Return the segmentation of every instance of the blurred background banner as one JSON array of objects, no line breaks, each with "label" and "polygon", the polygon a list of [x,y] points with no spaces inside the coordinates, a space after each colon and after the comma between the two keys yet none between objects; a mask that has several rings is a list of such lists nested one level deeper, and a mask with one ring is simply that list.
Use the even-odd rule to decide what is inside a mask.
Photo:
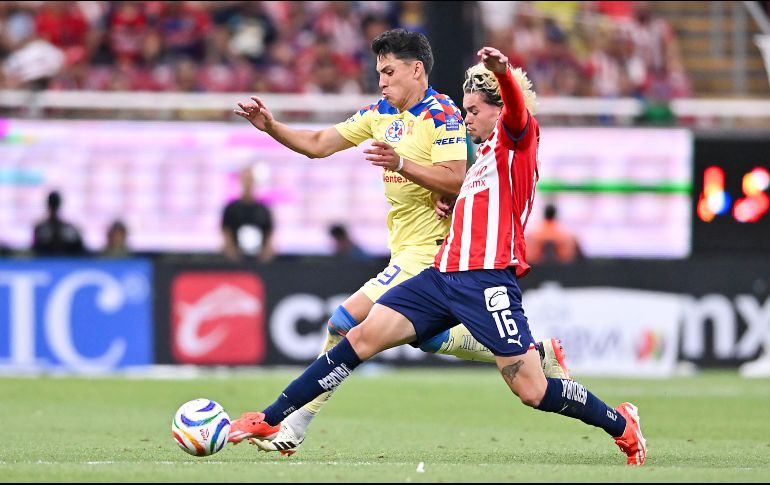
[{"label": "blurred background banner", "polygon": [[[620,128],[586,127],[580,128],[546,127],[541,130],[540,165],[540,179],[537,186],[538,208],[551,204],[559,207],[559,220],[571,229],[581,244],[583,255],[590,258],[625,257],[648,258],[684,258],[690,255],[690,200],[691,196],[693,135],[688,129]],[[543,211],[535,209],[530,219],[533,228],[539,223]]]},{"label": "blurred background banner", "polygon": [[[0,263],[0,369],[4,371],[61,371],[91,373],[155,364],[234,365],[299,365],[317,357],[329,315],[361,282],[384,267],[386,260],[375,259],[354,265],[332,259],[312,258],[278,262],[248,270],[231,263],[132,260],[118,261],[58,260]],[[541,340],[556,334],[564,341],[573,370],[583,375],[672,376],[680,362],[690,362],[700,367],[734,367],[757,358],[770,344],[770,301],[766,284],[770,263],[766,258],[731,258],[718,261],[670,260],[586,261],[567,265],[543,264],[522,282],[526,312],[534,335]],[[452,357],[439,357],[406,346],[383,353],[376,361],[398,365],[467,365]]]},{"label": "blurred background banner", "polygon": [[[535,338],[542,339],[557,335],[565,342],[572,370],[583,375],[628,375],[650,377],[673,376],[680,362],[689,362],[701,367],[733,367],[757,358],[764,349],[770,349],[770,300],[766,280],[770,270],[770,261],[763,259],[728,258],[718,261],[584,261],[567,266],[550,264],[541,266],[521,282],[526,312]],[[239,343],[226,344],[227,336],[215,337],[219,333],[240,335],[231,342],[264,342],[266,353],[238,364],[263,365],[301,364],[317,357],[329,313],[360,286],[362,280],[382,269],[385,259],[349,266],[333,260],[300,260],[293,262],[276,262],[249,273],[249,278],[264,282],[264,300],[258,292],[241,292],[231,297],[232,307],[211,307],[211,313],[200,312],[198,336],[203,340],[219,339],[218,350],[223,356],[242,350]],[[206,291],[186,305],[199,308],[246,277],[243,271],[231,265],[175,262],[156,266],[156,357],[158,363],[228,363],[224,358],[216,362],[201,356],[197,359],[181,359],[172,352],[182,339],[177,325],[180,296],[173,289],[192,274]],[[454,357],[442,358],[404,346],[377,357],[378,361],[401,365],[467,365]],[[263,309],[265,325],[240,331],[236,321],[258,308]]]},{"label": "blurred background banner", "polygon": [[[383,269],[388,260],[377,259],[352,265],[343,260],[312,258],[290,262],[275,262],[247,272],[232,264],[167,262],[156,266],[156,358],[158,363],[227,364],[254,365],[285,365],[306,363],[316,358],[323,343],[328,315],[335,309],[366,280]],[[183,346],[184,335],[180,323],[179,307],[186,307],[188,312],[198,310],[198,339],[206,341],[219,340],[204,354],[181,358],[177,349]],[[396,364],[435,365],[447,361],[433,355],[406,346],[385,351],[377,360]],[[248,359],[236,361],[234,356],[242,355],[244,343],[258,343],[267,350]],[[191,276],[195,278],[200,289],[198,296],[186,299],[179,289]],[[256,280],[264,284],[264,294],[256,289]],[[239,325],[239,319],[252,322],[251,327]],[[210,303],[226,296],[217,306]],[[254,321],[264,321],[264,325],[254,325]]]},{"label": "blurred background banner", "polygon": [[153,334],[152,303],[153,299],[152,264],[147,260],[102,261],[63,260],[56,259],[43,261],[0,261],[0,371],[60,371],[82,373],[104,372],[124,368],[144,366],[153,363]]},{"label": "blurred background banner", "polygon": [[[52,186],[69,195],[62,214],[81,228],[87,247],[102,246],[105,226],[120,216],[131,229],[131,247],[140,252],[216,252],[220,245],[220,207],[239,196],[238,172],[245,165],[254,165],[258,198],[272,208],[276,220],[275,247],[282,254],[324,254],[330,250],[327,226],[342,222],[368,253],[387,255],[387,208],[381,173],[371,167],[362,153],[367,144],[332,155],[322,162],[310,160],[283,147],[267,135],[247,125],[197,122],[4,120],[0,134],[0,219],[4,242],[13,246],[31,245],[29,227],[41,216],[45,195]],[[690,252],[690,203],[693,139],[688,129],[546,127],[542,129],[541,170],[538,204],[553,203],[561,207],[561,221],[576,229],[587,257],[687,257]],[[541,211],[533,212],[533,225],[541,219]],[[196,238],[189,237],[190,228],[195,228]],[[297,125],[317,129],[321,125]]]},{"label": "blurred background banner", "polygon": [[546,282],[540,288],[528,290],[524,297],[527,304],[527,316],[536,339],[542,340],[552,335],[558,335],[567,349],[575,349],[569,353],[570,370],[581,375],[596,375],[666,377],[674,374],[678,361],[678,344],[685,297],[671,293],[603,287],[575,288],[566,289],[553,282]]},{"label": "blurred background banner", "polygon": [[532,327],[540,338],[546,330],[564,337],[567,348],[574,348],[569,359],[587,373],[613,374],[629,372],[636,375],[672,372],[677,362],[690,362],[701,368],[718,367],[734,367],[755,359],[770,349],[770,290],[767,278],[770,262],[766,257],[747,257],[743,255],[725,256],[719,260],[697,259],[662,261],[615,260],[578,262],[568,266],[558,265],[542,266],[523,282],[524,300]]}]

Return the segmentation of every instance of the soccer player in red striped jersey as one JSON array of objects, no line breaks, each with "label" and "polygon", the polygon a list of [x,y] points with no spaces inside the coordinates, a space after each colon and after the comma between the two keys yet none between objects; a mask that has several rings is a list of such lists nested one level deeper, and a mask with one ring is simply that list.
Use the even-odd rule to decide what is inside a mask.
[{"label": "soccer player in red striped jersey", "polygon": [[[468,171],[454,210],[458,216],[453,219],[449,235],[436,257],[435,264],[442,272],[467,271],[481,269],[503,269],[515,265],[517,277],[525,275],[530,269],[524,258],[524,228],[532,208],[538,176],[538,148],[540,136],[539,126],[532,114],[535,96],[521,68],[502,76],[494,76],[481,63],[467,70],[464,85],[467,132],[478,146],[474,165]],[[510,104],[503,104],[506,96]]]},{"label": "soccer player in red striped jersey", "polygon": [[[320,394],[335,389],[362,362],[387,349],[416,340],[420,342],[463,322],[473,336],[493,353],[504,381],[523,403],[541,411],[561,414],[604,429],[626,455],[628,464],[642,465],[646,458],[646,443],[641,433],[637,407],[625,401],[614,410],[573,379],[546,378],[524,312],[518,279],[528,272],[523,232],[533,203],[537,179],[539,127],[527,103],[533,100],[530,84],[521,70],[512,71],[505,56],[496,49],[484,46],[478,53],[482,62],[467,71],[464,85],[467,132],[480,143],[477,160],[467,173],[453,212],[450,232],[431,267],[388,291],[380,297],[364,321],[349,331],[342,341],[320,357],[286,388],[276,401],[265,409],[259,419],[267,426],[275,426],[277,433],[284,418]],[[264,445],[260,440],[252,439],[261,449]]]}]

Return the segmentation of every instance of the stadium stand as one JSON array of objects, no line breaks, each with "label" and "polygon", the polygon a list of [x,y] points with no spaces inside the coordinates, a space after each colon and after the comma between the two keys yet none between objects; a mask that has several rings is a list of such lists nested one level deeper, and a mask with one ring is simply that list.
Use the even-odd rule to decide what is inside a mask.
[{"label": "stadium stand", "polygon": [[[377,92],[377,87],[368,74],[371,62],[368,41],[378,32],[395,26],[425,32],[424,4],[420,2],[120,2],[3,2],[0,8],[1,57],[3,65],[2,87],[13,89],[21,88],[63,90],[217,92],[334,93]],[[650,96],[659,83],[660,59],[669,53],[674,37],[665,20],[654,16],[653,32],[661,23],[665,42],[650,34],[630,9],[618,9],[617,2],[518,2],[505,21],[488,26],[487,41],[502,42],[521,66],[528,70],[542,95]],[[679,70],[680,60],[671,53],[672,68],[664,67],[664,84],[678,84],[656,94],[669,98],[689,95],[686,78]],[[483,8],[487,25],[501,8],[493,9]],[[593,80],[588,84],[575,82],[584,76]],[[576,4],[568,10],[560,4]]]},{"label": "stadium stand", "polygon": [[[338,2],[146,1],[0,2],[0,115],[31,117],[63,115],[79,118],[228,119],[234,93],[270,93],[272,106],[288,121],[330,122],[368,102],[378,89],[368,42],[378,33],[394,26],[428,32],[426,2]],[[476,35],[479,41],[501,46],[516,64],[527,69],[540,96],[542,121],[558,123],[725,125],[770,124],[768,74],[755,38],[767,20],[767,3],[756,2],[757,12],[747,12],[753,2],[473,2],[486,29]],[[313,106],[324,99],[325,110],[296,108]]]}]

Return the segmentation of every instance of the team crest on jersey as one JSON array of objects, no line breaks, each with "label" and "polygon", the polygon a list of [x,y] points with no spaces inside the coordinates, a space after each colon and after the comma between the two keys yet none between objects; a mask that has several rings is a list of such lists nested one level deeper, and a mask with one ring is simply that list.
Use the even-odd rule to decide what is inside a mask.
[{"label": "team crest on jersey", "polygon": [[400,141],[404,134],[404,124],[403,120],[398,119],[391,122],[391,123],[386,130],[384,135],[385,139],[389,142],[395,142]]}]

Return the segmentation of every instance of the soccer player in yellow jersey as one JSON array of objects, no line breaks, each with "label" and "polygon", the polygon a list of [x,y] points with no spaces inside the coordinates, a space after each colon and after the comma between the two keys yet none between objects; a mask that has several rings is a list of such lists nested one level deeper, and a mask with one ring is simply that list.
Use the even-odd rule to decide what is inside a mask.
[{"label": "soccer player in yellow jersey", "polygon": [[[435,91],[427,83],[433,63],[432,51],[425,35],[397,29],[383,33],[372,41],[372,49],[376,55],[382,98],[376,103],[361,109],[344,122],[319,131],[297,130],[277,121],[260,97],[252,97],[252,103],[238,103],[236,113],[292,150],[312,158],[322,158],[370,140],[375,140],[364,152],[368,161],[382,168],[386,196],[391,207],[387,219],[391,257],[388,267],[369,281],[334,311],[328,322],[328,332],[324,352],[336,345],[348,331],[365,319],[377,299],[390,288],[416,275],[432,264],[437,251],[449,229],[450,218],[436,218],[436,199],[441,198],[453,199],[458,194],[465,176],[467,159],[466,130],[459,110],[450,98]],[[482,345],[475,340],[464,326],[460,325],[434,337],[420,347],[423,351],[454,355],[462,359],[494,362],[494,356]],[[285,423],[286,435],[275,441],[274,451],[291,454],[302,441],[310,422],[330,396],[330,391],[289,416]],[[567,372],[558,342],[552,338],[540,346],[546,372],[562,378]],[[236,443],[251,437],[266,438],[248,412],[232,423],[230,441]]]}]

